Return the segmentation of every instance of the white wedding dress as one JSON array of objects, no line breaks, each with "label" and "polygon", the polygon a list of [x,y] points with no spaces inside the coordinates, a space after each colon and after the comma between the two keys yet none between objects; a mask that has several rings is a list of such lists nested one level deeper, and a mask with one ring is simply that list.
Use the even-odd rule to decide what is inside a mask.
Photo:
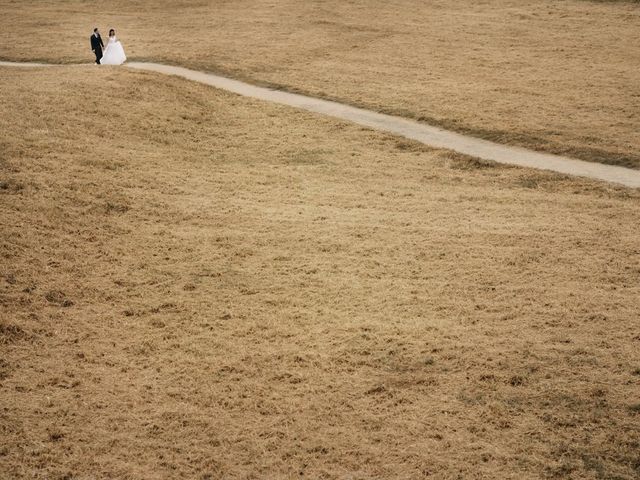
[{"label": "white wedding dress", "polygon": [[126,61],[126,56],[123,48],[120,42],[114,37],[110,37],[105,49],[104,49],[102,58],[100,59],[100,63],[104,65],[120,65]]}]

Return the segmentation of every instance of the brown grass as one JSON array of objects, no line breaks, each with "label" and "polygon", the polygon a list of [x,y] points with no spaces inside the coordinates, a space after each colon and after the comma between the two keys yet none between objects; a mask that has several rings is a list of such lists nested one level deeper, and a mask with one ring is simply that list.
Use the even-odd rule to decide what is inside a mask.
[{"label": "brown grass", "polygon": [[154,60],[221,72],[233,76],[413,118],[493,140],[573,156],[587,160],[640,168],[640,56],[636,47],[640,13],[634,3],[539,0],[529,3],[498,0],[488,2],[456,1],[377,0],[352,2],[333,0],[318,2],[256,0],[208,1],[108,0],[97,5],[84,1],[0,1],[0,57],[23,60],[39,59],[66,62],[91,61],[87,37],[95,24],[103,29],[115,26],[131,59]]},{"label": "brown grass", "polygon": [[244,99],[176,79],[119,70],[74,67],[39,71],[0,70],[0,197],[0,477],[5,478],[519,478],[638,478],[639,468],[640,333],[638,329],[640,193],[561,176],[481,162],[312,115]]}]

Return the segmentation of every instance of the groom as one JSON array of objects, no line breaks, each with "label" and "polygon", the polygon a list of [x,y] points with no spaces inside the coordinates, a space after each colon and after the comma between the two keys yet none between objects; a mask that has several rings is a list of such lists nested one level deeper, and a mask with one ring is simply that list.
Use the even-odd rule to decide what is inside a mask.
[{"label": "groom", "polygon": [[101,37],[98,31],[98,28],[94,28],[94,32],[90,39],[91,43],[91,50],[95,53],[96,59],[96,64],[100,64],[100,60],[103,56],[102,52],[102,48],[104,47]]}]

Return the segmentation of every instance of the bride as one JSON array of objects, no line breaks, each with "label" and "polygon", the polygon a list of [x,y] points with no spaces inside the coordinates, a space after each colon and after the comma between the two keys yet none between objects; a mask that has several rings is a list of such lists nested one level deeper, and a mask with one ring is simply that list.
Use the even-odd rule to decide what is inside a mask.
[{"label": "bride", "polygon": [[122,64],[126,60],[126,56],[123,48],[120,42],[116,38],[114,29],[109,29],[109,39],[102,57],[99,62],[104,65],[118,65]]}]

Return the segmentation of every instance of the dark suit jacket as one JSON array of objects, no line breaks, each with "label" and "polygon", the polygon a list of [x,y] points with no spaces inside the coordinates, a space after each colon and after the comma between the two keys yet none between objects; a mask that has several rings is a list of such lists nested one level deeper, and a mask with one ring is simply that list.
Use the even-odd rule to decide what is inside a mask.
[{"label": "dark suit jacket", "polygon": [[91,44],[91,48],[92,50],[101,49],[105,46],[104,45],[101,38],[99,34],[98,35],[92,34],[90,38]]}]

